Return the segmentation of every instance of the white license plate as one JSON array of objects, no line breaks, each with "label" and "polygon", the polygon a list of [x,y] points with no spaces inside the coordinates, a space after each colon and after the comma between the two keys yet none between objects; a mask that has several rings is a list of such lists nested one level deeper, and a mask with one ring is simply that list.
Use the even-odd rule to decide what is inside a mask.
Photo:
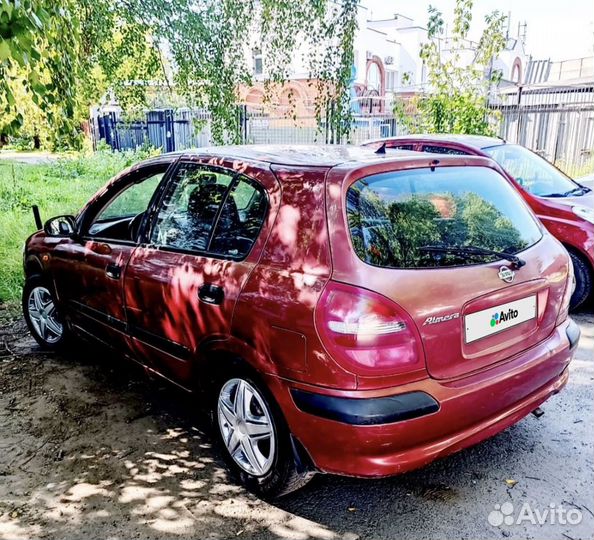
[{"label": "white license plate", "polygon": [[536,294],[519,300],[491,307],[465,316],[465,339],[466,343],[470,343],[479,339],[493,335],[522,323],[536,318],[537,306]]}]

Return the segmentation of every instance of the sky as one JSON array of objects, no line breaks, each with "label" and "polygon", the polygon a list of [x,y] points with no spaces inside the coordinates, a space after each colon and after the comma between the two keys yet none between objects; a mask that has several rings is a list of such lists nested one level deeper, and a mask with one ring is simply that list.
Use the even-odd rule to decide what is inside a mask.
[{"label": "sky", "polygon": [[[594,0],[475,0],[473,12],[473,26],[469,38],[478,39],[482,30],[484,15],[494,10],[499,10],[506,14],[511,13],[510,35],[515,36],[517,32],[518,22],[527,22],[526,52],[536,59],[564,60],[594,55]],[[363,0],[364,5],[368,5],[373,10],[373,18],[386,18],[398,13],[411,17],[418,23],[425,26],[427,21],[427,8],[431,4],[444,13],[446,23],[451,24],[455,0]]]}]

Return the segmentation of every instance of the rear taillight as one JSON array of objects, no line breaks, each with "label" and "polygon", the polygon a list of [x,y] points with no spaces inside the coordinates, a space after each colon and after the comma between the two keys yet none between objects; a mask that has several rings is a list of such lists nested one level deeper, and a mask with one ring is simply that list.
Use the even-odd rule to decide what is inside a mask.
[{"label": "rear taillight", "polygon": [[563,323],[568,317],[570,301],[576,286],[575,279],[574,271],[572,262],[570,258],[568,258],[568,271],[567,280],[561,303],[557,320],[557,325]]},{"label": "rear taillight", "polygon": [[405,311],[389,299],[365,289],[330,281],[321,296],[316,309],[316,326],[325,347],[335,360],[350,372],[364,376],[377,376],[397,374],[413,371],[424,367],[423,354],[419,336],[413,321]]}]

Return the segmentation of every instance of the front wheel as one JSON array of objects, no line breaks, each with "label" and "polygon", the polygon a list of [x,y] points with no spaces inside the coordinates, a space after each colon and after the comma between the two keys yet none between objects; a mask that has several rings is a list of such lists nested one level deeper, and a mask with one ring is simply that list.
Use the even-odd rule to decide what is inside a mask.
[{"label": "front wheel", "polygon": [[224,377],[217,386],[218,390],[214,414],[218,428],[217,432],[229,467],[246,487],[258,495],[266,497],[277,497],[298,489],[307,483],[312,476],[311,472],[298,472],[288,430],[280,411],[263,385],[248,375],[238,373],[233,376]]},{"label": "front wheel", "polygon": [[593,279],[592,270],[584,258],[571,251],[569,253],[573,264],[576,283],[576,287],[570,301],[570,310],[575,310],[583,304],[592,293]]},{"label": "front wheel", "polygon": [[42,348],[54,350],[63,346],[67,337],[67,330],[58,310],[54,296],[48,284],[39,276],[31,276],[26,282],[23,290],[22,305],[23,313],[28,327],[33,337]]}]

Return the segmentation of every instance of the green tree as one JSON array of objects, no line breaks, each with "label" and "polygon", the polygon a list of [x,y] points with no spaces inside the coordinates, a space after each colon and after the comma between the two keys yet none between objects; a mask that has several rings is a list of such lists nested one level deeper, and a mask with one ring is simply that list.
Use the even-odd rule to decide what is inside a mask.
[{"label": "green tree", "polygon": [[13,132],[21,127],[25,105],[16,103],[14,85],[24,83],[32,100],[46,115],[46,125],[51,126],[54,145],[73,145],[80,141],[80,123],[88,114],[88,108],[110,89],[125,108],[144,104],[147,97],[146,81],[160,79],[174,92],[183,97],[187,105],[207,107],[213,115],[212,131],[215,142],[237,141],[239,132],[237,101],[238,87],[252,83],[251,67],[246,65],[246,54],[254,35],[262,35],[261,45],[265,51],[265,64],[271,83],[282,83],[288,76],[289,65],[302,43],[311,44],[310,71],[319,86],[316,108],[318,118],[325,121],[333,140],[340,140],[351,129],[348,91],[358,4],[355,0],[63,0],[0,0],[0,59],[5,82],[0,89],[0,103],[10,121],[1,131]]},{"label": "green tree", "polygon": [[56,118],[49,118],[55,121],[58,130],[62,130],[73,115],[72,89],[74,78],[72,59],[75,55],[72,37],[74,33],[73,22],[62,10],[60,3],[43,0],[29,0],[21,2],[10,0],[0,0],[0,109],[3,113],[0,128],[0,133],[15,133],[23,124],[23,116],[16,103],[14,82],[18,80],[26,93],[31,95],[32,101],[41,108],[50,108],[53,103],[60,102],[64,103],[64,114]]},{"label": "green tree", "polygon": [[[108,88],[112,90],[122,104],[143,103],[146,93],[146,85],[133,83],[157,78],[161,74],[160,53],[146,25],[134,19],[124,2],[105,0],[34,0],[0,0],[0,108],[4,113],[0,122],[0,133],[28,135],[53,148],[81,146],[82,138],[81,124],[88,118],[90,105],[97,102]],[[31,124],[31,117],[40,120]]]},{"label": "green tree", "polygon": [[414,98],[412,103],[408,105],[399,101],[395,107],[395,113],[410,132],[443,133],[460,133],[493,135],[497,117],[488,105],[489,92],[501,80],[501,72],[493,68],[493,62],[505,46],[504,24],[507,18],[497,10],[485,17],[485,27],[476,48],[473,62],[469,65],[462,65],[463,50],[468,47],[467,40],[472,20],[473,0],[456,0],[451,36],[449,38],[447,58],[442,49],[441,44],[445,24],[441,13],[434,6],[429,6],[428,41],[421,46],[420,55],[427,69],[428,77],[428,91]]},{"label": "green tree", "polygon": [[237,142],[239,134],[238,113],[236,106],[238,87],[253,84],[252,70],[246,61],[253,47],[262,50],[266,78],[265,89],[269,99],[271,89],[287,80],[290,64],[302,44],[308,44],[311,52],[308,60],[311,79],[317,80],[318,94],[315,105],[318,119],[327,123],[334,139],[339,139],[350,131],[350,112],[348,90],[353,54],[353,42],[358,4],[355,0],[130,0],[136,16],[150,25],[154,33],[166,43],[175,68],[171,75],[174,89],[184,96],[189,105],[208,108],[212,114],[212,134],[216,142]]}]

